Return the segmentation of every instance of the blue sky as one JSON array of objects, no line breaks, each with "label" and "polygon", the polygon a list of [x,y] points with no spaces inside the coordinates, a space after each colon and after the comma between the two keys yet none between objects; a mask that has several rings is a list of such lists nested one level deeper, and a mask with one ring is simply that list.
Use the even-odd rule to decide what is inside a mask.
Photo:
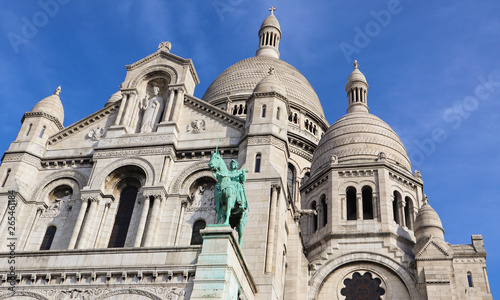
[{"label": "blue sky", "polygon": [[[201,81],[194,96],[201,97],[209,85],[223,70],[240,60],[255,55],[258,42],[257,32],[271,5],[277,6],[276,15],[280,22],[283,34],[280,46],[281,58],[293,65],[306,76],[316,91],[323,105],[327,119],[331,125],[345,113],[347,103],[344,87],[354,59],[358,60],[370,86],[368,101],[371,112],[386,121],[399,134],[409,153],[414,168],[422,172],[425,192],[442,219],[446,232],[445,238],[450,244],[470,243],[470,234],[483,234],[488,254],[487,263],[492,292],[497,295],[500,289],[495,283],[500,281],[499,197],[500,133],[500,64],[498,52],[500,48],[500,2],[491,0],[474,2],[458,0],[453,2],[396,0],[380,1],[338,1],[324,0],[311,2],[291,0],[261,1],[239,0],[147,1],[110,1],[44,0],[38,1],[5,1],[0,8],[0,126],[1,136],[0,149],[3,153],[15,138],[24,112],[28,111],[41,99],[51,94],[58,85],[62,86],[61,98],[65,109],[65,127],[103,107],[110,95],[116,92],[126,73],[125,66],[155,52],[159,42],[172,41],[172,53],[185,58],[192,58]],[[27,23],[34,24],[35,30],[29,31]],[[39,3],[57,3],[48,6]]]}]

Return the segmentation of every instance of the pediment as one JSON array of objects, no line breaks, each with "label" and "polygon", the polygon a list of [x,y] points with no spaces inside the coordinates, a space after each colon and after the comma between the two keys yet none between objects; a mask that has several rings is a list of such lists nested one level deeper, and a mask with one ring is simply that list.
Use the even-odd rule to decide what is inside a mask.
[{"label": "pediment", "polygon": [[444,245],[441,245],[435,241],[434,237],[431,236],[431,237],[424,246],[421,250],[416,256],[417,261],[418,259],[422,260],[443,259],[450,258],[450,254]]},{"label": "pediment", "polygon": [[80,120],[51,136],[48,140],[48,146],[51,148],[57,147],[66,141],[75,139],[75,138],[84,143],[87,142],[91,146],[99,139],[101,138],[104,133],[105,128],[109,127],[108,121],[109,117],[117,112],[120,106],[121,100],[106,106],[100,110]]},{"label": "pediment", "polygon": [[244,131],[246,121],[238,117],[234,116],[219,108],[207,102],[197,98],[189,95],[185,95],[184,103],[186,107],[188,107],[198,112],[207,117],[216,121],[224,124],[240,131]]}]

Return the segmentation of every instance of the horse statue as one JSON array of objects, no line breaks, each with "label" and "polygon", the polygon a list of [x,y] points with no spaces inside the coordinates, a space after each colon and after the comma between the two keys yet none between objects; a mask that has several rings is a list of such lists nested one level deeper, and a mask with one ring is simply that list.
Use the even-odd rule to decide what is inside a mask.
[{"label": "horse statue", "polygon": [[208,166],[217,181],[214,192],[216,217],[217,223],[230,226],[238,232],[238,242],[241,246],[244,227],[247,221],[248,204],[244,184],[246,180],[245,173],[249,171],[242,169],[238,169],[238,162],[233,159],[230,164],[230,171],[227,167],[226,164],[217,151],[212,154]]}]

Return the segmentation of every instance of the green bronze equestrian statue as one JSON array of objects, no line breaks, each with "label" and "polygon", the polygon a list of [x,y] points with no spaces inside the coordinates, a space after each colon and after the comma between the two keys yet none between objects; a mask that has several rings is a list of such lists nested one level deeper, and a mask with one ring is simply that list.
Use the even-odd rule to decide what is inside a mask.
[{"label": "green bronze equestrian statue", "polygon": [[217,150],[212,156],[208,165],[217,181],[214,192],[215,200],[215,208],[217,216],[217,223],[231,226],[237,231],[239,237],[238,241],[241,246],[242,240],[243,230],[247,220],[248,203],[244,186],[246,179],[245,173],[249,171],[242,169],[238,169],[238,162],[233,159],[230,163],[230,170],[228,170],[226,165]]}]

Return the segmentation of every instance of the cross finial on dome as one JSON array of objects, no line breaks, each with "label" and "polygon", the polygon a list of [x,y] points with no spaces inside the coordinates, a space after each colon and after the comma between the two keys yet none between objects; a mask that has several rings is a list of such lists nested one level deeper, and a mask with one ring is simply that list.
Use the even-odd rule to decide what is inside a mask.
[{"label": "cross finial on dome", "polygon": [[268,75],[274,75],[275,73],[275,69],[272,65],[270,68],[269,66]]},{"label": "cross finial on dome", "polygon": [[353,67],[356,69],[358,69],[360,65],[359,64],[357,60],[355,60],[354,63]]},{"label": "cross finial on dome", "polygon": [[59,96],[61,92],[61,86],[58,86],[54,93],[54,95],[55,95]]},{"label": "cross finial on dome", "polygon": [[274,15],[274,11],[278,10],[273,6],[272,5],[270,9],[269,7],[269,11],[271,12],[271,15]]}]

